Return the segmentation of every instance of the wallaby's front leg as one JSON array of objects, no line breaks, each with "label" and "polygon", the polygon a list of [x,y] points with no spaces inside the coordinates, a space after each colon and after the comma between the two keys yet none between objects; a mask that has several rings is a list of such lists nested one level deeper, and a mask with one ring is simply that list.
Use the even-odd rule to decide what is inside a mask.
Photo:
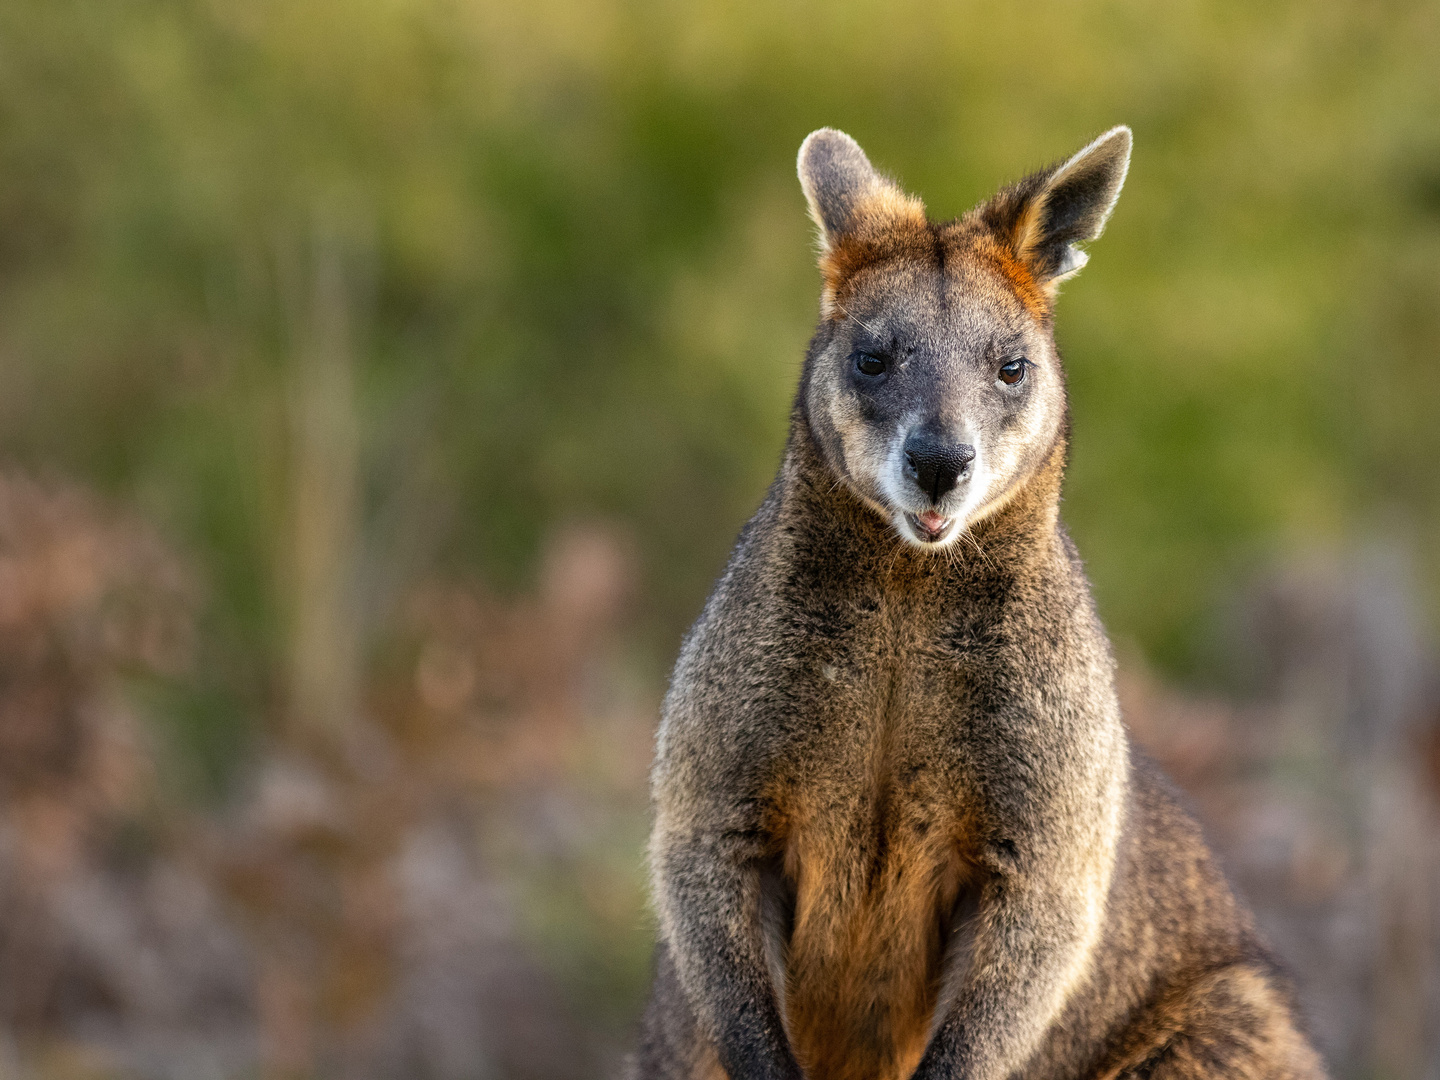
[{"label": "wallaby's front leg", "polygon": [[713,828],[676,832],[664,828],[662,822],[652,843],[652,864],[660,910],[661,932],[674,960],[681,984],[698,1020],[715,1042],[719,1058],[731,1080],[799,1080],[801,1074],[784,1031],[778,997],[766,960],[761,891],[762,840],[759,833]]},{"label": "wallaby's front leg", "polygon": [[947,974],[932,1038],[912,1080],[1002,1080],[1024,1066],[1086,972],[1091,953],[1101,934],[1124,795],[1111,786],[1124,783],[1122,769],[1111,778],[1099,776],[1036,802],[1011,818],[1011,828],[984,845],[979,857],[988,875],[981,888],[967,956],[950,958],[958,966]]}]

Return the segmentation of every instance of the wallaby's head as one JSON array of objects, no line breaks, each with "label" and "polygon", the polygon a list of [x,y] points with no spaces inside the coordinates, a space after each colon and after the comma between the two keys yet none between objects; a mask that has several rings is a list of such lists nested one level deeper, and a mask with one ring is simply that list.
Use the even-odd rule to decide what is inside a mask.
[{"label": "wallaby's head", "polygon": [[954,222],[931,223],[922,204],[875,170],[855,140],[834,129],[820,129],[806,139],[799,152],[798,174],[821,237],[822,318],[808,355],[801,393],[802,411],[829,467],[868,505],[891,521],[901,538],[923,547],[942,547],[1007,501],[1049,456],[1063,436],[1066,408],[1063,376],[1052,333],[1052,307],[1058,284],[1079,271],[1088,258],[1077,245],[1098,237],[1121,190],[1130,158],[1131,132],[1117,126],[1063,162],[1016,183]]}]

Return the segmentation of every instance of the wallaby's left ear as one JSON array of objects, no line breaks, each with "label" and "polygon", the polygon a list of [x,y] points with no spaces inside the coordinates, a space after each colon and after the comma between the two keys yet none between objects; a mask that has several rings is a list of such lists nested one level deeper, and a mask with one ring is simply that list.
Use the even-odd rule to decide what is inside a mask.
[{"label": "wallaby's left ear", "polygon": [[1032,176],[998,195],[981,213],[1011,246],[1014,256],[1030,271],[1038,285],[1052,296],[1056,285],[1078,272],[1088,262],[1088,255],[1076,245],[1099,237],[1119,195],[1127,173],[1132,145],[1131,129],[1117,125],[1059,165]]},{"label": "wallaby's left ear", "polygon": [[920,200],[906,194],[891,180],[875,170],[862,149],[849,135],[831,128],[823,128],[811,133],[801,145],[797,162],[797,172],[813,219],[819,228],[823,255],[832,251],[842,238],[899,221],[925,223],[924,208]]}]

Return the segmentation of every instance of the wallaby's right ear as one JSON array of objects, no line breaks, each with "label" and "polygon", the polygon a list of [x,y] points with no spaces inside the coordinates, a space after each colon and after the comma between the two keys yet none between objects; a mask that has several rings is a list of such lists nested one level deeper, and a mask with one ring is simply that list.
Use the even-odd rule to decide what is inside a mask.
[{"label": "wallaby's right ear", "polygon": [[869,221],[879,224],[897,217],[924,220],[923,205],[875,170],[861,148],[851,137],[835,129],[822,128],[809,135],[801,145],[797,163],[797,171],[813,218],[819,228],[823,254],[829,254],[844,235],[858,231]]},{"label": "wallaby's right ear", "polygon": [[981,209],[981,215],[1048,297],[1053,298],[1057,284],[1079,272],[1089,257],[1079,245],[1099,237],[1125,182],[1133,138],[1127,126],[1112,128],[1065,161],[1033,175],[1003,191]]}]

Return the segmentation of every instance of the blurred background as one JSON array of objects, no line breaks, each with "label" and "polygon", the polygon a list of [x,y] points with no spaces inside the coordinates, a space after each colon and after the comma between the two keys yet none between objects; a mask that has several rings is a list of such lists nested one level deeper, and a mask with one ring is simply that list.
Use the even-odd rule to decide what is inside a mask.
[{"label": "blurred background", "polygon": [[943,217],[1122,121],[1135,128],[1136,156],[1118,212],[1058,310],[1073,394],[1074,450],[1065,508],[1121,659],[1123,700],[1138,738],[1180,781],[1298,982],[1306,1013],[1337,1078],[1440,1078],[1440,8],[1432,0],[951,3],[742,0],[684,6],[638,0],[6,0],[0,7],[0,1078],[590,1078],[615,1069],[645,993],[652,930],[644,893],[645,778],[659,698],[680,637],[773,474],[819,288],[793,154],[813,127],[840,125]]}]

